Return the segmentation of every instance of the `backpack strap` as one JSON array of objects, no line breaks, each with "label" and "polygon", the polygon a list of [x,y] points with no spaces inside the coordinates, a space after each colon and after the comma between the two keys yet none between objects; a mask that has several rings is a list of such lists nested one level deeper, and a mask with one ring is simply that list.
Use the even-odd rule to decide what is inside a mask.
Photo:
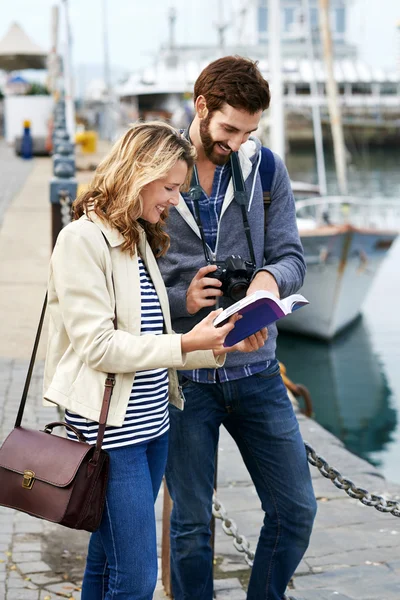
[{"label": "backpack strap", "polygon": [[275,162],[273,152],[268,148],[262,146],[261,151],[261,159],[259,169],[263,193],[264,213],[264,230],[266,230],[267,224],[268,211],[271,203],[271,192],[272,182],[275,172]]}]

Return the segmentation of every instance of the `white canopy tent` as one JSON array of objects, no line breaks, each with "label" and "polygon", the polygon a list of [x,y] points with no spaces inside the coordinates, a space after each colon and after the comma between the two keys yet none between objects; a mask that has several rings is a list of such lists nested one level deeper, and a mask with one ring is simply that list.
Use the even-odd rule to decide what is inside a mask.
[{"label": "white canopy tent", "polygon": [[[48,122],[52,112],[53,98],[49,95],[29,95],[8,93],[5,87],[4,112],[4,121],[5,137],[8,143],[17,145],[17,140],[21,138],[24,121],[30,121],[35,154],[43,154],[48,131]],[[19,24],[13,23],[0,41],[0,70],[7,72],[29,70],[45,70],[47,65],[48,52],[31,40]]]},{"label": "white canopy tent", "polygon": [[15,70],[34,69],[45,69],[47,61],[47,52],[31,40],[18,23],[13,23],[5,35],[0,41],[0,69],[10,72]]}]

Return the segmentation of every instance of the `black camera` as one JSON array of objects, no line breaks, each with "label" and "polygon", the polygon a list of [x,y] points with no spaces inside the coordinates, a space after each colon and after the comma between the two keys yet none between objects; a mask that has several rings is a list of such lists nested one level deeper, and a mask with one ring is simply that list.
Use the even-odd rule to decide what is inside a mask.
[{"label": "black camera", "polygon": [[224,261],[219,261],[212,263],[217,265],[217,269],[213,272],[207,274],[207,277],[214,278],[222,282],[221,290],[225,296],[237,301],[245,297],[246,293],[255,270],[255,265],[239,256],[232,255]]}]

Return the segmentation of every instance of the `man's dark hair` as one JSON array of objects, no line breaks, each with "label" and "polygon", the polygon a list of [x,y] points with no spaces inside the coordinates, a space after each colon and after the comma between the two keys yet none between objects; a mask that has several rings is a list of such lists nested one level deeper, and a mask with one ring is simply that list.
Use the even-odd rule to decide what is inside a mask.
[{"label": "man's dark hair", "polygon": [[217,111],[226,103],[234,108],[244,110],[252,114],[268,108],[270,101],[270,95],[269,84],[263,77],[258,67],[258,62],[239,56],[227,56],[216,60],[205,67],[197,79],[194,86],[194,102],[201,94],[205,98],[209,113]]}]

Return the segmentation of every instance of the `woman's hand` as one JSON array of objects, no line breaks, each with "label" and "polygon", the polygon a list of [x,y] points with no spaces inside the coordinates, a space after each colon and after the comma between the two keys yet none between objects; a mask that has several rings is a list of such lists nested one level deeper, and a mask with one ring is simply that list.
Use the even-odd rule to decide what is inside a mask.
[{"label": "woman's hand", "polygon": [[182,353],[185,353],[197,350],[213,350],[215,356],[225,353],[228,350],[222,346],[227,335],[234,327],[235,322],[241,317],[237,314],[232,316],[227,323],[219,327],[214,327],[213,322],[223,309],[222,308],[211,312],[189,332],[182,335],[181,342]]}]

